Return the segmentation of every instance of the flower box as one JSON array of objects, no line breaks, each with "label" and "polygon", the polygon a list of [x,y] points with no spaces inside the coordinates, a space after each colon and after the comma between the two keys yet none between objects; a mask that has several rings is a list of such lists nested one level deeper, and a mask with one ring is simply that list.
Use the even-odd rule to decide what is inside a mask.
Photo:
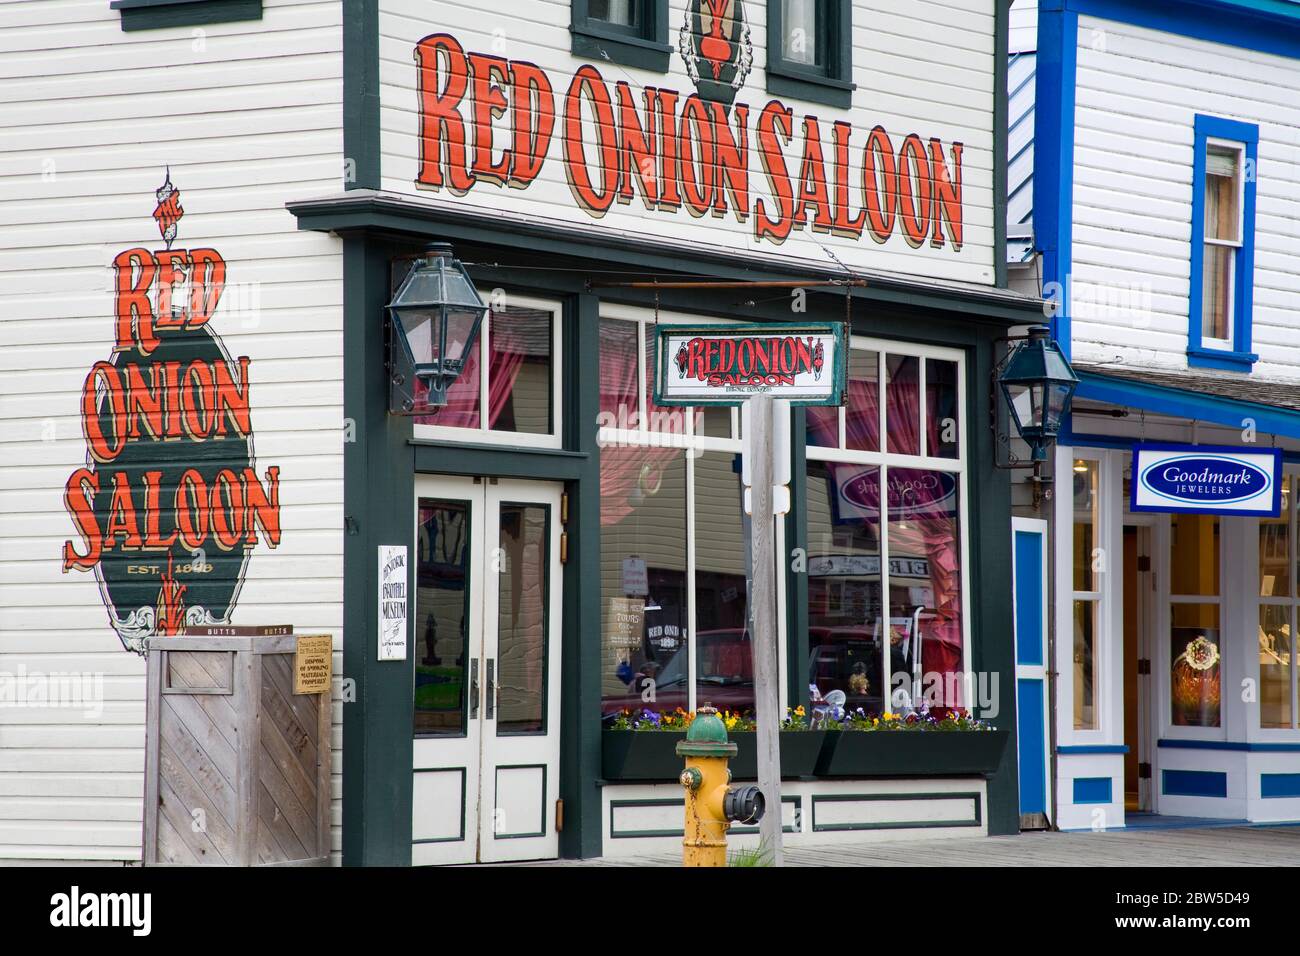
[{"label": "flower box", "polygon": [[[1008,731],[787,731],[780,734],[783,779],[818,777],[890,777],[990,775],[997,769],[1007,744]],[[675,745],[685,734],[654,731],[608,731],[602,731],[602,775],[605,780],[659,782],[676,780],[684,766],[683,758],[676,756]],[[730,736],[739,749],[730,766],[735,780],[756,778],[756,748],[754,732],[733,732]]]},{"label": "flower box", "polygon": [[990,775],[996,771],[1007,744],[1008,732],[1003,730],[983,731],[914,731],[840,732],[823,752],[815,774],[820,777],[896,777]]},{"label": "flower box", "polygon": [[[602,732],[602,777],[611,781],[643,781],[658,782],[677,779],[685,765],[684,760],[675,753],[676,743],[684,739],[685,734],[657,731],[629,731],[607,730]],[[827,737],[835,736],[836,732],[812,731],[780,733],[782,777],[788,779],[813,776],[821,758]],[[730,761],[729,766],[735,779],[754,779],[757,775],[755,732],[733,732],[728,736],[738,747],[737,756]]]}]

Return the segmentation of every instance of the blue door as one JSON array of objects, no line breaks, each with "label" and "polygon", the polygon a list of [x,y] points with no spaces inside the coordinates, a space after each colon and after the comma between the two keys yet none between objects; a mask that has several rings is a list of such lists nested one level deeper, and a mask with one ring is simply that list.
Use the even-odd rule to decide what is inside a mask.
[{"label": "blue door", "polygon": [[1046,646],[1047,626],[1047,606],[1046,566],[1047,522],[1038,519],[1013,518],[1013,566],[1019,795],[1022,824],[1025,817],[1047,817],[1050,802],[1049,779]]}]

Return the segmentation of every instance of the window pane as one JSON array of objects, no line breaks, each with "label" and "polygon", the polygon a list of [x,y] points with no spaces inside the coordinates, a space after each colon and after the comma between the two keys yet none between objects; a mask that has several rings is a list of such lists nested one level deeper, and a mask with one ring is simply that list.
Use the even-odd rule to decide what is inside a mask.
[{"label": "window pane", "polygon": [[[480,428],[480,358],[481,338],[475,339],[461,373],[448,389],[446,404],[428,413],[414,417],[414,423],[449,427]],[[427,395],[427,387],[417,382],[415,393],[416,401],[423,401]]]},{"label": "window pane", "polygon": [[1203,268],[1203,308],[1202,337],[1229,341],[1232,312],[1233,282],[1236,248],[1213,245],[1207,243],[1204,247]]},{"label": "window pane", "polygon": [[879,352],[852,348],[849,353],[848,374],[848,396],[845,427],[847,448],[862,451],[879,451]]},{"label": "window pane", "polygon": [[641,447],[610,447],[601,449],[602,715],[611,717],[625,708],[674,709],[688,705],[686,561],[686,472],[684,451],[677,449]]},{"label": "window pane", "polygon": [[1091,592],[1101,589],[1094,567],[1096,563],[1096,540],[1099,472],[1099,462],[1086,459],[1076,459],[1073,466],[1074,533],[1073,538],[1073,586],[1075,591]]},{"label": "window pane", "polygon": [[1264,728],[1290,728],[1292,724],[1291,703],[1291,670],[1294,665],[1294,628],[1291,605],[1262,605],[1260,610],[1259,647],[1260,671],[1260,726]]},{"label": "window pane", "polygon": [[891,685],[896,695],[899,688],[905,686],[910,699],[920,690],[931,707],[963,707],[963,646],[960,539],[957,476],[949,473],[892,467],[887,469],[889,520],[887,532],[891,625]]},{"label": "window pane", "polygon": [[732,438],[731,408],[726,406],[706,406],[695,409],[696,416],[695,433],[702,436],[728,439]]},{"label": "window pane", "polygon": [[745,712],[754,709],[753,667],[747,613],[747,550],[738,454],[706,452],[695,459],[695,587],[697,644],[696,657],[696,706],[711,704],[722,711]]},{"label": "window pane", "polygon": [[503,558],[498,576],[497,651],[497,734],[545,733],[549,552],[549,509],[544,505],[503,503],[500,508],[499,548]]},{"label": "window pane", "polygon": [[884,634],[889,634],[881,598],[879,505],[879,468],[809,461],[807,466],[808,616],[809,650],[807,681],[823,698],[837,689],[846,695],[846,708],[876,715],[887,709],[881,650]]},{"label": "window pane", "polygon": [[781,0],[784,35],[782,39],[782,56],[786,61],[807,66],[820,66],[819,42],[818,0]]},{"label": "window pane", "polygon": [[958,371],[957,362],[928,359],[926,365],[927,450],[930,457],[959,458],[958,385]]},{"label": "window pane", "polygon": [[1219,554],[1220,525],[1218,516],[1194,514],[1172,514],[1171,519],[1171,594],[1188,596],[1203,595],[1210,596],[1219,594],[1220,566]]},{"label": "window pane", "polygon": [[1219,606],[1215,604],[1176,604],[1171,606],[1172,617],[1171,634],[1171,688],[1172,724],[1179,726],[1220,727],[1220,663]]},{"label": "window pane", "polygon": [[1259,522],[1259,565],[1260,597],[1285,597],[1291,595],[1289,537],[1291,516],[1290,511],[1290,495],[1292,479],[1286,476],[1282,484],[1282,503],[1279,519],[1261,518]]},{"label": "window pane", "polygon": [[467,634],[470,618],[470,502],[420,498],[415,559],[416,568],[414,714],[414,734],[463,736],[465,729]]},{"label": "window pane", "polygon": [[489,426],[492,430],[533,434],[550,434],[552,430],[552,365],[551,348],[553,315],[545,310],[518,308],[493,310],[488,319],[491,357],[488,382]]},{"label": "window pane", "polygon": [[839,407],[809,406],[806,409],[806,441],[808,445],[839,448]]},{"label": "window pane", "polygon": [[892,453],[920,455],[919,408],[919,375],[920,363],[918,357],[890,354],[886,358],[886,425],[888,433],[888,451]]},{"label": "window pane", "polygon": [[638,395],[638,325],[633,322],[602,319],[599,324],[600,406],[603,426],[627,429],[638,427],[640,410]]},{"label": "window pane", "polygon": [[588,0],[588,14],[590,18],[624,26],[635,27],[638,23],[638,5],[637,0]]},{"label": "window pane", "polygon": [[1210,145],[1208,149],[1205,182],[1205,238],[1240,242],[1239,181],[1240,153],[1236,150]]},{"label": "window pane", "polygon": [[1074,728],[1078,730],[1097,729],[1096,698],[1096,631],[1097,601],[1076,599],[1073,603],[1074,630],[1073,661]]}]

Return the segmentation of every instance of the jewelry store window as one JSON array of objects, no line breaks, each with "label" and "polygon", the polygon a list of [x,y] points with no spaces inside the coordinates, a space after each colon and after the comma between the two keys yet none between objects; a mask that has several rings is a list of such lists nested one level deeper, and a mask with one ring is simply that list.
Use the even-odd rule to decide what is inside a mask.
[{"label": "jewelry store window", "polygon": [[[607,724],[625,711],[669,714],[708,703],[724,711],[743,713],[754,709],[754,686],[748,620],[746,525],[741,492],[739,416],[733,408],[689,409],[654,405],[655,317],[651,311],[604,305],[600,327],[600,408],[598,425],[601,483],[601,714]],[[697,317],[660,315],[660,321],[698,321]]]},{"label": "jewelry store window", "polygon": [[1281,512],[1277,519],[1259,519],[1259,627],[1258,631],[1259,691],[1259,726],[1264,729],[1298,730],[1296,642],[1297,613],[1300,606],[1300,556],[1297,552],[1297,493],[1300,489],[1300,478],[1292,474],[1285,476],[1282,487]]},{"label": "jewelry store window", "polygon": [[[562,374],[561,353],[561,307],[558,302],[508,293],[498,289],[479,289],[480,294],[490,307],[460,375],[447,391],[447,404],[430,413],[414,417],[414,437],[420,439],[548,448],[563,447],[559,424]],[[399,286],[409,263],[394,269],[394,290]]]},{"label": "jewelry store window", "polygon": [[823,698],[836,689],[845,693],[847,709],[873,714],[928,709],[940,711],[971,706],[971,690],[965,682],[970,670],[969,624],[962,597],[967,593],[966,514],[965,364],[962,352],[853,337],[849,360],[848,402],[844,408],[807,408],[807,512],[809,653],[806,682]]}]

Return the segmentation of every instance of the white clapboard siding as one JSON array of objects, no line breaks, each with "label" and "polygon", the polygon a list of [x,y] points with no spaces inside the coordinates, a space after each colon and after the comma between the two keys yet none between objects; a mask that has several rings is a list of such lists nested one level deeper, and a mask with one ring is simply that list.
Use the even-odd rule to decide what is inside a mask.
[{"label": "white clapboard siding", "polygon": [[1010,11],[1009,32],[1009,53],[1018,53],[1035,52],[1037,48],[1037,0],[1014,0]]},{"label": "white clapboard siding", "polygon": [[[92,572],[61,571],[63,541],[81,542],[62,500],[66,477],[88,460],[80,416],[81,389],[92,363],[111,358],[114,338],[112,257],[129,247],[164,248],[151,213],[168,168],[184,209],[174,248],[215,248],[227,262],[227,287],[211,324],[233,357],[250,357],[252,443],[258,473],[280,468],[281,542],[274,550],[258,537],[231,622],[292,623],[300,633],[330,633],[341,650],[343,557],[342,260],[338,239],[298,230],[284,203],[342,189],[342,6],[334,0],[265,0],[263,20],[124,33],[107,0],[47,0],[0,6],[0,318],[0,680],[48,674],[51,683],[83,676],[93,700],[72,699],[59,707],[18,706],[0,696],[0,858],[140,859],[145,709],[143,660],[121,648]],[[333,712],[332,846],[341,849],[341,704]]]},{"label": "white clapboard siding", "polygon": [[1295,308],[1300,276],[1295,222],[1300,213],[1300,69],[1293,59],[1081,16],[1078,40],[1078,77],[1074,168],[1072,330],[1075,359],[1174,369],[1187,368],[1194,117],[1198,112],[1260,125],[1252,346],[1260,356],[1254,378],[1300,381],[1300,346],[1295,342],[1300,317]]},{"label": "white clapboard siding", "polygon": [[[992,128],[994,39],[994,2],[983,0],[853,0],[853,80],[856,85],[852,109],[842,110],[766,92],[766,3],[753,0],[743,5],[754,49],[753,68],[736,100],[750,106],[750,206],[746,223],[737,222],[734,215],[694,219],[686,209],[648,211],[638,199],[627,205],[615,204],[601,219],[593,219],[578,206],[566,181],[562,147],[562,96],[582,60],[572,56],[568,0],[510,0],[488,7],[463,0],[380,0],[380,53],[382,186],[437,205],[484,210],[625,236],[653,237],[685,245],[719,248],[780,261],[802,259],[824,265],[839,261],[853,268],[989,284],[993,282]],[[804,115],[819,118],[827,164],[832,161],[831,123],[844,120],[854,127],[850,150],[852,170],[859,170],[862,146],[873,126],[884,125],[897,149],[907,134],[941,138],[946,151],[962,142],[964,245],[911,249],[900,230],[881,246],[865,233],[859,240],[795,229],[781,247],[755,238],[753,204],[759,196],[770,206],[772,200],[752,128],[765,104],[775,97],[794,110],[795,135],[784,153],[797,176]],[[465,50],[532,62],[546,72],[557,100],[556,128],[538,179],[522,190],[480,183],[463,196],[417,188],[418,138],[415,44],[435,32],[451,34]],[[604,62],[595,64],[608,85],[627,80],[638,97],[645,86],[678,91],[682,100],[695,91],[680,54],[672,53],[668,75]],[[669,40],[675,49],[686,14],[686,0],[669,0]],[[851,172],[851,211],[860,209],[860,172]],[[583,125],[589,154],[594,134],[593,121],[584,107]],[[508,137],[508,116],[496,126],[498,142]]]}]

